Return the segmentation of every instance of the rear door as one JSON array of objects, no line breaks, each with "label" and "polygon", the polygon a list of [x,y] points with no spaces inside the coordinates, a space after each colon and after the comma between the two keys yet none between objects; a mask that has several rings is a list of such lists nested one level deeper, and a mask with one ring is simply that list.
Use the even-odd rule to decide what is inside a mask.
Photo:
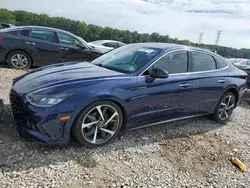
[{"label": "rear door", "polygon": [[67,34],[58,32],[58,35],[60,43],[60,54],[61,58],[64,62],[71,61],[89,61],[91,57],[92,53],[89,49],[88,47],[84,46],[85,45],[81,43],[81,41]]},{"label": "rear door", "polygon": [[194,104],[191,110],[198,114],[202,114],[213,113],[217,103],[220,98],[223,94],[223,92],[226,86],[227,81],[228,71],[226,68],[228,66],[223,60],[218,57],[202,51],[192,51],[192,64],[193,90],[192,95]]},{"label": "rear door", "polygon": [[50,30],[38,29],[31,29],[30,34],[29,32],[30,37],[25,38],[25,44],[31,53],[31,54],[35,61],[34,62],[34,66],[40,66],[52,64],[56,63],[61,62],[60,57],[60,48],[56,34],[54,31]]}]

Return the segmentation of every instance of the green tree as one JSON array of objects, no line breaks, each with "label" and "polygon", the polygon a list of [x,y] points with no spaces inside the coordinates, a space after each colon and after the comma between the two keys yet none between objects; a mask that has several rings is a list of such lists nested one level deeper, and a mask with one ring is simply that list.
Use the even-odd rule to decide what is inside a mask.
[{"label": "green tree", "polygon": [[189,40],[179,40],[176,38],[172,38],[168,35],[161,35],[156,32],[150,34],[146,33],[138,33],[137,31],[131,32],[127,30],[121,30],[115,29],[108,27],[101,27],[96,25],[90,24],[88,25],[84,22],[77,21],[69,19],[62,17],[51,17],[45,14],[37,14],[29,12],[23,11],[10,11],[6,9],[0,9],[0,21],[9,23],[17,25],[33,25],[53,27],[69,31],[83,38],[87,41],[91,41],[103,39],[109,39],[121,41],[126,43],[149,42],[157,42],[174,43],[181,44],[198,47],[215,50],[221,55],[225,57],[229,57],[246,58],[250,59],[250,49],[236,49],[222,46],[199,44],[190,42]]}]

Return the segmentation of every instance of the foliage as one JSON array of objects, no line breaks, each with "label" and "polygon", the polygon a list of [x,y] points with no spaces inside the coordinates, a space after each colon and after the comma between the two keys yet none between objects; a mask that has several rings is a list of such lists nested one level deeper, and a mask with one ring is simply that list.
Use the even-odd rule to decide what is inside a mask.
[{"label": "foliage", "polygon": [[63,29],[73,33],[83,38],[87,41],[91,41],[103,39],[108,39],[121,41],[125,43],[151,42],[157,42],[174,43],[187,45],[205,48],[215,50],[221,55],[225,57],[244,58],[250,58],[250,49],[236,49],[228,47],[193,43],[188,40],[179,40],[176,38],[172,38],[167,35],[161,35],[155,32],[151,34],[145,33],[132,32],[127,30],[121,30],[115,29],[108,27],[101,27],[96,25],[90,24],[88,25],[84,22],[76,21],[62,17],[51,17],[45,14],[37,14],[29,12],[23,11],[11,11],[4,9],[0,9],[0,20],[9,23],[19,25],[34,25],[45,26]]}]

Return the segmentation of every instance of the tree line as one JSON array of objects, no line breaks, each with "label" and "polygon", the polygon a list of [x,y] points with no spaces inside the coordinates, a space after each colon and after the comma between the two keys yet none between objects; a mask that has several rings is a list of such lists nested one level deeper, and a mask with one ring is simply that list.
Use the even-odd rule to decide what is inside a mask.
[{"label": "tree line", "polygon": [[228,47],[213,45],[200,44],[191,42],[188,40],[180,40],[176,38],[172,38],[168,35],[161,35],[156,32],[150,34],[146,33],[139,33],[136,31],[132,32],[128,30],[123,30],[115,29],[108,27],[103,27],[91,24],[86,24],[85,22],[72,20],[62,17],[51,17],[46,14],[38,14],[25,11],[10,11],[6,9],[0,9],[0,21],[12,24],[19,26],[24,25],[34,25],[52,27],[61,29],[66,30],[75,34],[81,37],[87,41],[92,41],[104,39],[109,40],[114,40],[121,41],[127,44],[131,43],[146,42],[156,42],[173,43],[186,45],[216,50],[218,54],[228,58],[246,58],[250,59],[250,49],[237,49]]}]

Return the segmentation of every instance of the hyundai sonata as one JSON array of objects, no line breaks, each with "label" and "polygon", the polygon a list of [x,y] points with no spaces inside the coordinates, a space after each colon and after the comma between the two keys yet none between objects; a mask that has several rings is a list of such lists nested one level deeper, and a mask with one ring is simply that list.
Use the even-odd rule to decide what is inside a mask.
[{"label": "hyundai sonata", "polygon": [[218,123],[224,123],[228,120],[236,106],[242,102],[246,89],[247,74],[228,63],[220,56],[206,50],[174,44],[150,43],[140,43],[127,45],[112,51],[98,58],[91,63],[86,62],[78,63],[66,63],[48,66],[34,70],[14,80],[10,96],[11,106],[17,129],[22,136],[31,136],[40,141],[50,144],[62,144],[68,142],[72,134],[78,141],[88,147],[97,147],[111,142],[121,131],[130,130],[153,125],[205,115],[211,115]]}]

